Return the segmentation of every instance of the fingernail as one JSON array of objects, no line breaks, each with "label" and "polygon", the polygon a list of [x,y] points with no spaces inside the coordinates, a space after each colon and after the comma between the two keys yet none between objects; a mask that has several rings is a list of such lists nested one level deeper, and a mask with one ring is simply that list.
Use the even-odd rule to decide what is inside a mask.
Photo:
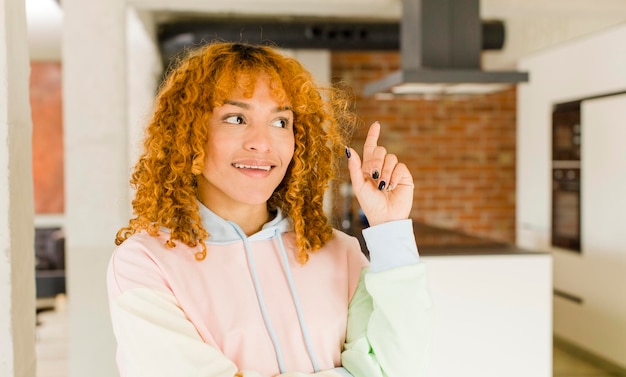
[{"label": "fingernail", "polygon": [[378,179],[380,175],[378,170],[375,170],[372,174],[372,178],[374,179]]},{"label": "fingernail", "polygon": [[345,152],[348,159],[351,157],[351,153],[349,147],[346,146],[345,148]]},{"label": "fingernail", "polygon": [[378,184],[378,188],[381,192],[384,189],[386,184],[385,181],[380,181],[379,186]]},{"label": "fingernail", "polygon": [[394,185],[390,182],[387,186],[387,187],[386,191],[388,192],[392,190],[392,185]]}]

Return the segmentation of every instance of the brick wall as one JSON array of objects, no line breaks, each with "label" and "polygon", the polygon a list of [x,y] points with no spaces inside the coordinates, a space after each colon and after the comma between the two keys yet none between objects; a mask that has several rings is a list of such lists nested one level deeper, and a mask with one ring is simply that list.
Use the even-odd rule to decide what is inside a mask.
[{"label": "brick wall", "polygon": [[62,103],[61,76],[61,65],[56,62],[31,62],[30,93],[31,112],[33,127],[32,143],[33,153],[33,162],[34,205],[36,214],[59,214],[64,212],[64,189],[63,156]]},{"label": "brick wall", "polygon": [[[367,127],[377,119],[383,126],[381,141],[391,153],[396,153],[408,166],[414,177],[416,188],[412,217],[427,223],[499,240],[513,241],[515,232],[515,129],[516,91],[512,89],[494,94],[477,96],[462,100],[448,99],[434,100],[410,99],[379,100],[372,98],[365,98],[360,95],[364,84],[382,77],[398,68],[398,54],[390,52],[363,53],[353,52],[332,52],[332,75],[348,83],[354,90],[356,97],[356,109],[363,123],[354,136],[352,146],[360,152]],[[31,103],[33,123],[33,166],[35,209],[37,214],[64,213],[61,68],[59,63],[33,62],[31,66]]]},{"label": "brick wall", "polygon": [[515,88],[494,94],[475,96],[462,99],[445,98],[439,100],[409,99],[378,100],[371,97],[365,98],[360,94],[365,83],[378,79],[397,69],[399,65],[399,55],[394,52],[332,52],[332,76],[348,83],[354,90],[356,97],[356,109],[363,123],[355,133],[352,147],[361,152],[363,140],[369,124],[377,120],[382,124],[381,143],[408,165],[413,175],[416,189],[412,216],[419,221],[497,240],[514,241],[515,229],[515,186],[516,92]]}]

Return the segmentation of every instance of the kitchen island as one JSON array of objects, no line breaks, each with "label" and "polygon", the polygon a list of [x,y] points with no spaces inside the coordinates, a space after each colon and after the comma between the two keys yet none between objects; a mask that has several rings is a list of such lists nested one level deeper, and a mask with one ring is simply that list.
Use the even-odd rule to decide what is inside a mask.
[{"label": "kitchen island", "polygon": [[[434,318],[431,377],[529,377],[552,377],[552,263],[551,254],[522,249],[515,246],[414,222],[414,229],[421,260],[427,264],[430,291],[432,296]],[[349,233],[353,234],[363,243],[360,229],[350,229]]]}]

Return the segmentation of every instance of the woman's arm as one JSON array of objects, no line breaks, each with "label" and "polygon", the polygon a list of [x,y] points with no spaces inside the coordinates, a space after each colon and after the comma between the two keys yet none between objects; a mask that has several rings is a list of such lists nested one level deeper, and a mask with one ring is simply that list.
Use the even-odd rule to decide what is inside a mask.
[{"label": "woman's arm", "polygon": [[232,377],[238,372],[235,364],[214,348],[204,343],[193,325],[186,317],[171,294],[145,288],[134,288],[123,293],[110,301],[111,319],[118,346],[118,363],[122,377],[160,377],[181,376]]},{"label": "woman's arm", "polygon": [[424,265],[421,263],[417,265],[404,267],[397,270],[374,273],[364,271],[363,278],[349,309],[349,328],[344,352],[342,354],[342,364],[354,377],[399,377],[406,376],[419,377],[427,375],[429,366],[430,328],[429,301],[421,286],[424,274]]},{"label": "woman's arm", "polygon": [[398,161],[397,157],[378,144],[381,128],[376,121],[371,126],[364,144],[362,163],[358,154],[352,149],[347,150],[349,170],[354,193],[371,227],[363,231],[370,255],[370,269],[362,273],[360,282],[349,306],[347,338],[342,358],[342,365],[356,377],[418,377],[426,375],[428,367],[431,320],[431,304],[426,282],[425,265],[419,261],[410,215],[413,199],[414,185],[412,176],[406,165]]},{"label": "woman's arm", "polygon": [[[342,364],[354,377],[419,377],[427,375],[429,363],[431,328],[431,303],[427,285],[425,263],[419,262],[410,220],[387,223],[366,229],[364,233],[372,261],[369,269],[363,270],[357,289],[349,306],[347,334],[345,348],[342,354]],[[383,252],[387,258],[380,258]]]}]

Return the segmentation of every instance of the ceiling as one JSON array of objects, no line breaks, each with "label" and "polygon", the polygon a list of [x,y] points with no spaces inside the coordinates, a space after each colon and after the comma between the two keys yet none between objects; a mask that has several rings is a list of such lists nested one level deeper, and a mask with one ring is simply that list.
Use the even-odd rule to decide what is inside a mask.
[{"label": "ceiling", "polygon": [[[498,69],[514,67],[518,59],[539,50],[551,47],[621,23],[626,22],[626,0],[481,0],[481,19],[502,19],[506,26],[506,42],[504,48],[498,51],[487,51],[483,53],[482,62],[485,69]],[[328,0],[309,1],[305,0],[272,0],[240,1],[228,0],[205,2],[178,0],[178,4],[210,4],[215,10],[236,9],[233,13],[240,16],[251,15],[256,11],[270,14],[274,11],[284,17],[290,12],[299,16],[321,16],[328,18],[330,13],[344,19],[380,16],[377,18],[400,19],[400,0],[359,0],[358,3],[368,5],[364,7],[355,7],[355,0],[332,1]],[[61,32],[63,16],[62,8],[56,0],[25,0],[31,60],[61,60]],[[188,11],[184,13],[164,12],[157,7],[166,0],[126,0],[136,6],[150,10],[156,20],[170,19],[185,16],[201,17],[201,14]]]}]

